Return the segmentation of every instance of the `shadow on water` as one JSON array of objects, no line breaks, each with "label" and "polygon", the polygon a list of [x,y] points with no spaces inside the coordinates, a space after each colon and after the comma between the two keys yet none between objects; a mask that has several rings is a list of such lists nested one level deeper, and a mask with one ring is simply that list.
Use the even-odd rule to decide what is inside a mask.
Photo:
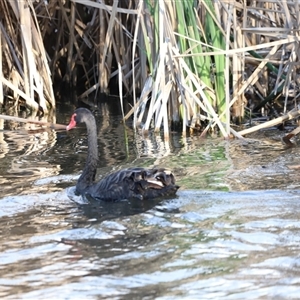
[{"label": "shadow on water", "polygon": [[144,201],[136,199],[125,200],[117,202],[112,203],[112,202],[99,201],[91,199],[89,199],[87,203],[83,204],[78,204],[78,208],[88,220],[93,220],[96,222],[102,222],[106,220],[110,220],[122,217],[129,216],[146,212],[146,211],[150,210],[156,206],[162,201],[167,199],[167,196],[163,199],[158,199],[160,198]]}]

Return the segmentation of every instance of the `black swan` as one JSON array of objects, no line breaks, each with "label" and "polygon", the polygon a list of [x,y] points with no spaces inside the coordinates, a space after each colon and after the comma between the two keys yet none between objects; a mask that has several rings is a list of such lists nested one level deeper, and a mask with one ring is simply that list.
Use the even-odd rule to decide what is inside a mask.
[{"label": "black swan", "polygon": [[88,153],[86,163],[82,173],[76,185],[76,191],[81,194],[85,194],[89,195],[93,198],[108,201],[116,201],[126,199],[136,198],[141,200],[146,199],[151,199],[159,197],[176,195],[175,194],[179,187],[175,183],[174,175],[169,171],[162,168],[147,169],[136,167],[125,169],[115,172],[107,176],[98,182],[94,183],[98,159],[98,157],[96,123],[93,114],[87,109],[83,108],[79,108],[74,111],[69,124],[66,129],[69,130],[73,128],[80,123],[85,123],[87,128],[88,142]]}]

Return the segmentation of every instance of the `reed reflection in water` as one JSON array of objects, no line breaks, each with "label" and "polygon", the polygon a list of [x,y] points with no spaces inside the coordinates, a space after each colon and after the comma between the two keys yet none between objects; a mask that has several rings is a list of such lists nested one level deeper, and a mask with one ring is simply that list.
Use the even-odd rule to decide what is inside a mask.
[{"label": "reed reflection in water", "polygon": [[[300,163],[300,157],[296,148],[285,151],[279,139],[256,139],[245,141],[226,141],[209,138],[201,140],[195,136],[183,138],[175,133],[167,144],[160,135],[151,134],[147,139],[127,128],[127,141],[119,116],[107,117],[100,109],[97,114],[100,157],[98,176],[102,177],[113,169],[136,165],[148,166],[163,165],[175,170],[181,188],[176,198],[145,202],[127,201],[113,204],[91,201],[86,204],[77,201],[74,191],[75,182],[85,162],[86,150],[86,132],[84,127],[70,133],[49,131],[41,132],[25,131],[22,127],[14,131],[1,131],[1,144],[3,156],[0,160],[1,197],[0,203],[0,296],[4,299],[70,299],[234,299],[298,299],[300,292],[299,246],[300,236],[299,210],[300,194],[295,187],[300,178],[296,171],[288,166]],[[59,116],[60,123],[69,123],[70,112]],[[236,191],[228,193],[233,186]]]}]

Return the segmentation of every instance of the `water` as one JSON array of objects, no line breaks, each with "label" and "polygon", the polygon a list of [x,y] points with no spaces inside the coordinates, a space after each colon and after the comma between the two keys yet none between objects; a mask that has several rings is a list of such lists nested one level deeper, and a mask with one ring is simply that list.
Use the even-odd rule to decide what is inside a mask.
[{"label": "water", "polygon": [[[0,185],[0,298],[5,299],[239,299],[299,299],[300,289],[300,199],[298,166],[300,162],[299,148],[285,149],[280,140],[281,132],[266,131],[251,137],[246,141],[224,141],[220,139],[200,139],[196,137],[184,138],[174,133],[167,143],[159,136],[152,135],[147,139],[127,130],[127,146],[119,116],[110,117],[101,110],[98,124],[100,157],[99,178],[111,170],[131,165],[151,166],[156,165],[168,166],[174,170],[181,188],[176,198],[143,202],[139,201],[123,202],[113,204],[93,202],[84,205],[74,194],[74,185],[84,164],[86,150],[86,140],[84,127],[68,132],[28,132],[23,127],[13,131],[7,130],[0,133]],[[69,114],[58,115],[59,123],[68,123]]]}]

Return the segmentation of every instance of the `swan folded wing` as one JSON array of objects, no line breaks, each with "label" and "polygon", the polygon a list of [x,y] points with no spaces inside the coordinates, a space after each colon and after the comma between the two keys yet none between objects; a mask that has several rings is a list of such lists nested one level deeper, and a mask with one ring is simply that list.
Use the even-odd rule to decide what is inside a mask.
[{"label": "swan folded wing", "polygon": [[110,187],[103,190],[102,190],[98,188],[93,191],[91,191],[90,195],[94,198],[105,201],[107,201],[111,202],[123,200],[129,198],[128,196],[130,192],[129,188],[124,185],[114,184],[112,184],[108,186]]},{"label": "swan folded wing", "polygon": [[135,182],[139,182],[146,181],[150,182],[159,186],[166,186],[171,184],[175,184],[175,179],[173,173],[168,170],[162,169],[147,169],[141,168],[135,167],[137,168],[130,168],[115,172],[107,176],[98,183],[99,187],[103,190],[107,188],[112,184],[121,184],[128,179],[132,180]]},{"label": "swan folded wing", "polygon": [[167,195],[175,194],[178,188],[175,184],[175,179],[172,173],[164,169],[155,169],[133,168],[128,168],[108,175],[95,185],[91,186],[90,195],[95,198],[107,201],[118,201],[124,199],[136,198],[141,200],[151,198]]},{"label": "swan folded wing", "polygon": [[89,194],[94,198],[106,201],[117,201],[125,199],[134,198],[143,199],[143,196],[138,194],[143,190],[142,186],[137,187],[133,178],[137,178],[137,173],[141,172],[142,168],[129,168],[131,169],[126,169],[110,174],[104,178],[96,184],[90,187]]}]

